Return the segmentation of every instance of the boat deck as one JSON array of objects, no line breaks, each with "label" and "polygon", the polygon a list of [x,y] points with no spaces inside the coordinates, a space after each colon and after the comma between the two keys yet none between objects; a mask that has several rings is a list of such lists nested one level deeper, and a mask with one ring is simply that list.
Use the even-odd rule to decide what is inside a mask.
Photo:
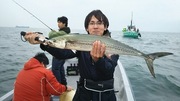
[{"label": "boat deck", "polygon": [[[76,84],[78,84],[75,82],[79,80],[79,75],[75,76],[77,75],[72,76],[68,76],[66,75],[67,82],[68,84],[66,85],[72,86],[75,90],[77,88]],[[52,101],[60,101],[60,97],[58,96],[52,96]]]},{"label": "boat deck", "polygon": [[[134,101],[134,98],[133,93],[131,89],[131,87],[127,76],[123,66],[122,65],[120,61],[118,61],[118,64],[116,68],[115,67],[114,78],[114,88],[116,92],[115,94],[116,94],[117,101]],[[76,81],[80,80],[78,75],[70,76],[66,75],[66,78],[69,86],[72,86],[75,90],[77,85]],[[10,101],[12,100],[13,92],[14,92],[12,89],[11,91],[4,95],[5,96],[0,97],[0,101]],[[65,64],[64,63],[64,67],[70,66],[72,64],[76,64],[77,62],[77,60],[67,60]],[[59,101],[60,97],[58,96],[52,96],[52,101]],[[66,68],[65,69],[66,71]]]}]

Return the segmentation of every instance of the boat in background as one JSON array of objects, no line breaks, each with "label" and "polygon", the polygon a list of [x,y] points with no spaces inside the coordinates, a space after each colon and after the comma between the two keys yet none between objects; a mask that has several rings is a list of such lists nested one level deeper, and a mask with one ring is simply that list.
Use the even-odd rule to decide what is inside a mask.
[{"label": "boat in background", "polygon": [[17,28],[31,28],[28,26],[14,26]]},{"label": "boat in background", "polygon": [[141,35],[138,28],[137,30],[135,25],[132,25],[132,20],[133,22],[132,17],[133,19],[133,15],[132,13],[131,21],[130,25],[127,26],[127,28],[123,28],[122,33],[123,31],[123,36],[126,37],[133,38],[137,38],[141,37]]},{"label": "boat in background", "polygon": [[[132,89],[131,90],[131,86],[128,78],[126,74],[125,70],[120,61],[121,60],[118,60],[118,64],[116,68],[115,67],[114,78],[114,88],[117,101],[135,101]],[[76,84],[77,86],[76,81],[80,80],[79,79],[79,75],[74,75],[68,76],[67,74],[66,78],[67,78],[68,85],[72,86],[75,90],[76,88]],[[10,91],[4,95],[5,96],[0,97],[0,101],[11,101],[12,99],[14,90],[12,90]],[[65,70],[69,70],[66,68],[73,65],[71,64],[76,64],[77,66],[77,61],[79,61],[75,58],[71,59],[66,60],[65,65],[64,63]],[[60,100],[60,96],[52,96],[52,101],[60,101]],[[46,69],[51,69],[51,66],[50,66]],[[71,98],[73,98],[73,95],[71,95]],[[66,100],[61,100],[62,101],[68,101]]]}]

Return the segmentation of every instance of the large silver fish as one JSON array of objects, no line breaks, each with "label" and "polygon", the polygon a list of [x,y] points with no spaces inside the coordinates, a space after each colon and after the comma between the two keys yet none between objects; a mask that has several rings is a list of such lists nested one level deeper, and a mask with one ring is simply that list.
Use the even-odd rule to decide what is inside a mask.
[{"label": "large silver fish", "polygon": [[[94,41],[98,40],[105,44],[106,45],[106,49],[105,53],[112,54],[127,55],[138,56],[144,58],[151,73],[154,78],[155,76],[153,65],[153,61],[157,58],[162,57],[167,55],[171,55],[174,53],[164,52],[159,52],[148,54],[146,54],[136,49],[125,44],[120,42],[120,41],[115,40],[106,36],[89,35],[87,34],[64,34],[59,36],[59,35],[55,37],[48,40],[48,44],[53,47],[64,49],[68,49],[84,51],[90,51],[92,49],[92,45]],[[57,35],[57,33],[55,34]]]}]

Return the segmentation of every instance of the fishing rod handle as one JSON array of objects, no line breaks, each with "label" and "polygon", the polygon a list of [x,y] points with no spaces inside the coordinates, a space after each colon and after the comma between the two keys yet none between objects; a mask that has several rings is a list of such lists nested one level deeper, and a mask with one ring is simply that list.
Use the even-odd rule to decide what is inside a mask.
[{"label": "fishing rod handle", "polygon": [[[21,36],[25,36],[26,34],[26,32],[22,31],[21,30],[21,34],[20,32]],[[38,34],[42,34],[44,33],[38,32],[33,32]]]},{"label": "fishing rod handle", "polygon": [[38,37],[35,37],[35,41],[40,41],[38,42],[45,43],[46,41],[46,39]]},{"label": "fishing rod handle", "polygon": [[[24,43],[25,42],[27,41],[23,38],[26,34],[26,32],[22,31],[20,33],[21,39]],[[39,32],[35,32],[33,33],[44,34],[40,32]]]},{"label": "fishing rod handle", "polygon": [[21,34],[20,32],[21,36],[25,36],[26,34],[26,32],[22,31],[21,30]]}]

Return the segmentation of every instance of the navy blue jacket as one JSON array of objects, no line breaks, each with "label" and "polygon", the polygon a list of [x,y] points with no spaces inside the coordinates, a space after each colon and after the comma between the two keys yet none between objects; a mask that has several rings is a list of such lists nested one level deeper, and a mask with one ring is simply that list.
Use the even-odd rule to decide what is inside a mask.
[{"label": "navy blue jacket", "polygon": [[113,75],[115,68],[117,64],[117,61],[119,57],[119,55],[112,55],[110,59],[105,56],[104,57],[99,59],[97,62],[93,62],[93,61],[90,55],[90,52],[80,51],[78,51],[75,53],[71,50],[55,48],[54,47],[46,46],[42,44],[40,46],[42,50],[49,52],[50,54],[59,59],[68,59],[76,57],[78,58],[78,64],[80,72],[80,77],[84,79],[90,79],[96,81],[102,81],[106,80],[113,79]]}]

